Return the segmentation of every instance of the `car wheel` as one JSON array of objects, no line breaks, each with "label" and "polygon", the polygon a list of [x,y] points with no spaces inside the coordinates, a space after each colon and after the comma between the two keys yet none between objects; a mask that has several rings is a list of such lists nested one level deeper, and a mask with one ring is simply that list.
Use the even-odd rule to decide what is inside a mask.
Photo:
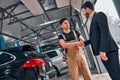
[{"label": "car wheel", "polygon": [[53,66],[56,71],[57,77],[61,76],[60,75],[60,72],[56,66]]}]

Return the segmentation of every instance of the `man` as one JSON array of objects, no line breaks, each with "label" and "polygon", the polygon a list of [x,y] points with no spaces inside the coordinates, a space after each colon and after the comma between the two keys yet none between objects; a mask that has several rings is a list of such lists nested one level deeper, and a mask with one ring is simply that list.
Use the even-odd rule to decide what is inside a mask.
[{"label": "man", "polygon": [[89,40],[85,41],[85,45],[90,44],[90,42],[93,50],[94,55],[100,55],[100,57],[109,74],[112,79],[113,80],[120,80],[120,70],[119,61],[118,52],[118,48],[110,33],[108,25],[108,23],[106,15],[102,12],[97,12],[99,13],[94,12],[94,7],[93,3],[92,3],[89,1],[85,2],[82,6],[82,11],[84,15],[85,15],[88,20],[92,18],[91,23],[88,27],[87,25],[88,29],[87,27],[89,35]]},{"label": "man", "polygon": [[59,34],[59,43],[61,46],[62,47],[66,49],[66,56],[69,70],[72,80],[79,80],[80,75],[79,72],[80,70],[83,75],[84,80],[92,80],[91,78],[91,74],[85,58],[85,56],[81,48],[82,47],[84,43],[83,44],[84,39],[83,38],[80,34],[80,33],[74,30],[72,30],[70,29],[70,25],[67,19],[66,18],[62,18],[64,19],[61,19],[60,23],[62,30],[63,28],[63,32],[60,36]]}]

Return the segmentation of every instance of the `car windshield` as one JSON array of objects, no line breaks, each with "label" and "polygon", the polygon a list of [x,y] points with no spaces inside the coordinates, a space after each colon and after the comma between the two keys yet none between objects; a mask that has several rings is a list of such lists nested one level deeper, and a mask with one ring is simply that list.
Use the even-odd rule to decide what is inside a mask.
[{"label": "car windshield", "polygon": [[53,51],[45,53],[51,58],[58,56],[59,55],[55,52],[57,51]]}]

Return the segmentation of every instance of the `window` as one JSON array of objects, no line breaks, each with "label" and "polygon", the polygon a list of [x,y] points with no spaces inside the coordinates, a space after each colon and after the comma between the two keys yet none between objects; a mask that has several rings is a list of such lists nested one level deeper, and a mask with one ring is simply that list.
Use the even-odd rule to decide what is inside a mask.
[{"label": "window", "polygon": [[51,58],[58,56],[56,52],[57,51],[51,51],[53,52],[48,52],[47,55]]},{"label": "window", "polygon": [[44,10],[48,10],[53,9],[57,7],[55,1],[56,0],[39,0],[42,5],[44,9]]},{"label": "window", "polygon": [[[116,10],[114,4],[112,0],[107,1],[109,0],[97,0],[96,4],[95,5],[95,10],[98,11],[104,11],[102,12],[106,13],[110,16],[114,18],[119,18]],[[109,3],[109,7],[108,5]]]},{"label": "window", "polygon": [[10,62],[15,58],[11,55],[7,54],[3,52],[4,53],[0,53],[0,65],[2,65]]}]

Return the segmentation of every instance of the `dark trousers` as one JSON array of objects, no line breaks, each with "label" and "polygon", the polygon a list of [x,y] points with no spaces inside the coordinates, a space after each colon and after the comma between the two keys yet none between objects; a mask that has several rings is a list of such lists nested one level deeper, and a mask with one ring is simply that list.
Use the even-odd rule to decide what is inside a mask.
[{"label": "dark trousers", "polygon": [[119,58],[118,50],[114,50],[116,51],[112,51],[107,53],[108,61],[102,61],[108,72],[112,80],[120,80],[120,71]]}]

